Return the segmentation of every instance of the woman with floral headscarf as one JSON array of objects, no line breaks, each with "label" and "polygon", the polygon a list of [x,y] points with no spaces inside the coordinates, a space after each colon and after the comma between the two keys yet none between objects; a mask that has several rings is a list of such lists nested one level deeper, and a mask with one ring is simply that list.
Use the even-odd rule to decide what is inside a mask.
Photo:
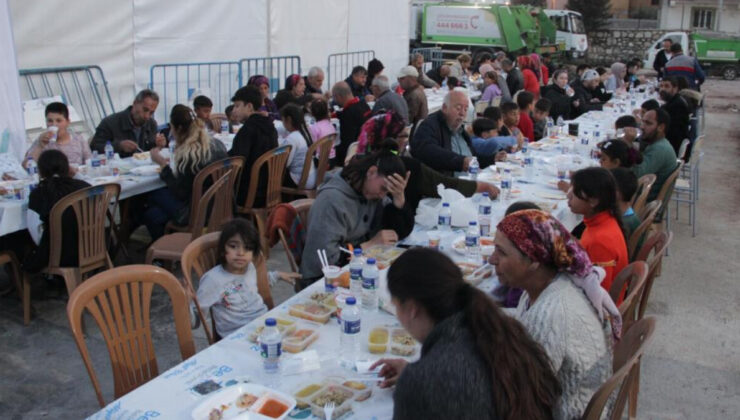
[{"label": "woman with floral headscarf", "polygon": [[540,95],[540,83],[532,60],[530,56],[522,55],[517,58],[518,65],[522,72],[524,80],[524,90],[531,92],[535,97],[535,101],[539,99]]},{"label": "woman with floral headscarf", "polygon": [[274,101],[278,110],[282,109],[287,104],[292,103],[303,107],[313,97],[309,95],[305,95],[305,81],[299,74],[292,74],[286,78],[285,84],[285,88],[279,91],[276,95]]},{"label": "woman with floral headscarf", "polygon": [[555,420],[580,418],[594,393],[612,375],[611,335],[618,336],[621,331],[621,320],[618,310],[608,294],[599,284],[605,273],[600,267],[595,267],[584,250],[563,225],[548,213],[537,210],[521,210],[508,215],[497,225],[494,254],[490,258],[500,282],[510,287],[523,288],[524,292],[513,314],[548,354],[563,391],[553,416]]},{"label": "woman with floral headscarf", "polygon": [[263,75],[252,75],[248,81],[247,86],[254,86],[259,89],[263,99],[263,105],[258,110],[258,112],[265,116],[269,117],[271,121],[280,120],[280,115],[278,107],[275,104],[270,98],[270,89],[269,80]]}]

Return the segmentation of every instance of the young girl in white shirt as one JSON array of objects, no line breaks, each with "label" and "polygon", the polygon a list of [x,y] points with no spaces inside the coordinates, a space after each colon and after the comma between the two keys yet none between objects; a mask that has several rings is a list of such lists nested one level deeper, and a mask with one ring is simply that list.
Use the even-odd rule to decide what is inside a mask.
[{"label": "young girl in white shirt", "polygon": [[[280,139],[280,147],[287,144],[292,146],[287,166],[293,185],[287,185],[293,187],[297,186],[300,181],[304,169],[304,165],[309,146],[313,143],[311,134],[306,124],[303,111],[298,105],[292,104],[287,104],[280,110],[283,125],[285,129],[289,134],[284,139]],[[311,159],[311,167],[305,188],[310,189],[315,188],[315,164]]]}]

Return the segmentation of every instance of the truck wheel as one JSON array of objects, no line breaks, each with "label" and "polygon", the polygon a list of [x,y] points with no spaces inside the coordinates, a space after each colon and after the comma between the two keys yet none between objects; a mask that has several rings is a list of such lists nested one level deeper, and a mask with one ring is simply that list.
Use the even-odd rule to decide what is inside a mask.
[{"label": "truck wheel", "polygon": [[722,73],[725,80],[735,80],[737,76],[737,70],[735,67],[729,66],[723,69]]}]

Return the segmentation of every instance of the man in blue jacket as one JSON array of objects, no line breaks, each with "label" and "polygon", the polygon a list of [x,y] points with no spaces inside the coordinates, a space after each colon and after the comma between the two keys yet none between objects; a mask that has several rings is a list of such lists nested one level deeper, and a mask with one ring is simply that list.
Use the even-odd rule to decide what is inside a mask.
[{"label": "man in blue jacket", "polygon": [[672,57],[665,65],[665,69],[664,74],[665,78],[672,76],[683,77],[687,80],[689,87],[694,90],[700,91],[700,85],[704,83],[705,79],[705,73],[695,57],[688,56],[683,54],[681,43],[676,43],[671,46]]}]

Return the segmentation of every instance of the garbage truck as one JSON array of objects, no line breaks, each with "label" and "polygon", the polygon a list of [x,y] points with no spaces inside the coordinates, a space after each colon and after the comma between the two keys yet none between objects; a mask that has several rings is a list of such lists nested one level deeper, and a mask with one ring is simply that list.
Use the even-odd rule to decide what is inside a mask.
[{"label": "garbage truck", "polygon": [[740,36],[710,32],[698,32],[694,33],[680,32],[669,32],[662,36],[646,50],[644,63],[647,68],[651,68],[657,54],[663,47],[663,41],[669,39],[674,43],[681,44],[684,52],[695,56],[707,74],[720,75],[727,80],[736,80],[740,67]]},{"label": "garbage truck", "polygon": [[565,50],[565,41],[557,39],[557,27],[550,19],[543,9],[527,6],[509,6],[504,4],[460,3],[444,2],[446,3],[427,3],[412,5],[412,25],[411,48],[442,46],[444,52],[451,53],[466,51],[472,52],[474,61],[482,53],[493,53],[498,51],[515,52],[560,53]]}]

